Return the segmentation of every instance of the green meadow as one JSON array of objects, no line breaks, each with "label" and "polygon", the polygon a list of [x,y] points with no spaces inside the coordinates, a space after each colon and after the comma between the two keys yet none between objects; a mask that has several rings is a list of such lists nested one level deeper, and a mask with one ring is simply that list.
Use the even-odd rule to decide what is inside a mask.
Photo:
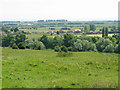
[{"label": "green meadow", "polygon": [[2,88],[118,88],[118,54],[113,53],[109,53],[89,52],[73,52],[71,56],[61,57],[59,57],[57,52],[55,52],[52,50],[29,50],[25,49],[25,50],[18,49],[2,48]]}]

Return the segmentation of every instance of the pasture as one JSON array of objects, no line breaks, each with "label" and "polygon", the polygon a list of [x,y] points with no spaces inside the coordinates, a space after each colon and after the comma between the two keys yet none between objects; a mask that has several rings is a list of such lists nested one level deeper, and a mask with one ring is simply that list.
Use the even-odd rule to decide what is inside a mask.
[{"label": "pasture", "polygon": [[59,53],[52,51],[54,50],[24,50],[18,49],[2,48],[2,87],[5,88],[118,88],[118,54],[113,53],[109,53],[89,52],[73,52],[73,55],[72,55],[68,57],[58,57],[57,54]]}]

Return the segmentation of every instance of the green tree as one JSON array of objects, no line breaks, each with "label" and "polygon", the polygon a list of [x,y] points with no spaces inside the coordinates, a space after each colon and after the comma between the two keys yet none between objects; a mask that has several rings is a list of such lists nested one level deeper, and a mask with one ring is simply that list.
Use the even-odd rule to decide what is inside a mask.
[{"label": "green tree", "polygon": [[14,42],[15,44],[15,39],[13,34],[8,33],[7,35],[2,35],[2,46],[5,47],[12,46],[13,44]]},{"label": "green tree", "polygon": [[25,34],[21,33],[22,34],[18,34],[15,36],[16,42],[17,46],[19,44],[17,43],[24,42],[25,42],[26,36]]},{"label": "green tree", "polygon": [[106,26],[105,31],[105,36],[108,36],[108,28]]},{"label": "green tree", "polygon": [[16,27],[14,30],[14,32],[16,32],[20,30]]},{"label": "green tree", "polygon": [[89,25],[90,29],[91,30],[95,31],[96,30],[96,26],[93,24],[91,24]]},{"label": "green tree", "polygon": [[89,25],[85,25],[87,26],[84,26],[84,30],[89,31],[90,30],[90,26]]},{"label": "green tree", "polygon": [[74,40],[74,36],[71,34],[64,34],[64,38],[63,41],[65,46],[68,47],[73,46]]},{"label": "green tree", "polygon": [[104,31],[105,28],[103,26],[102,33],[102,37],[106,36],[105,35],[105,29]]},{"label": "green tree", "polygon": [[48,50],[48,41],[49,43],[48,38],[46,35],[43,35],[40,40],[42,43],[43,41],[43,43]]},{"label": "green tree", "polygon": [[116,48],[115,48],[113,44],[109,44],[111,45],[107,45],[103,51],[104,52],[114,52]]},{"label": "green tree", "polygon": [[53,41],[54,47],[56,46],[60,46],[63,45],[63,38],[59,37],[60,36],[55,36],[54,39],[54,43]]},{"label": "green tree", "polygon": [[58,36],[60,34],[58,30],[57,32]]}]

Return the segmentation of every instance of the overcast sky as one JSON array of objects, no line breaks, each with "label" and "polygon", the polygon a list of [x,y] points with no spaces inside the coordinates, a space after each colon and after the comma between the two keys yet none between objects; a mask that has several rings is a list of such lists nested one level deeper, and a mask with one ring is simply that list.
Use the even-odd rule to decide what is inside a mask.
[{"label": "overcast sky", "polygon": [[87,20],[117,20],[118,18],[118,1],[120,0],[1,0],[0,3],[0,20],[28,20],[49,19],[59,19],[76,20],[80,20],[78,21]]}]

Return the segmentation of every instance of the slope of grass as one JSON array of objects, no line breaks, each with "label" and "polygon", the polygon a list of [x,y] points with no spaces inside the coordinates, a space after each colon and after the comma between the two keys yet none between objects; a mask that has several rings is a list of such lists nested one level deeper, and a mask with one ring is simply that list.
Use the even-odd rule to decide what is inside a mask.
[{"label": "slope of grass", "polygon": [[72,56],[66,57],[58,57],[56,52],[55,52],[51,50],[15,50],[7,48],[3,48],[2,57],[2,69],[3,67],[2,74],[2,79],[3,77],[2,83],[2,87],[5,88],[97,88],[105,88],[110,87],[114,88],[118,87],[118,55],[116,54],[107,54],[95,52],[74,52]]}]

